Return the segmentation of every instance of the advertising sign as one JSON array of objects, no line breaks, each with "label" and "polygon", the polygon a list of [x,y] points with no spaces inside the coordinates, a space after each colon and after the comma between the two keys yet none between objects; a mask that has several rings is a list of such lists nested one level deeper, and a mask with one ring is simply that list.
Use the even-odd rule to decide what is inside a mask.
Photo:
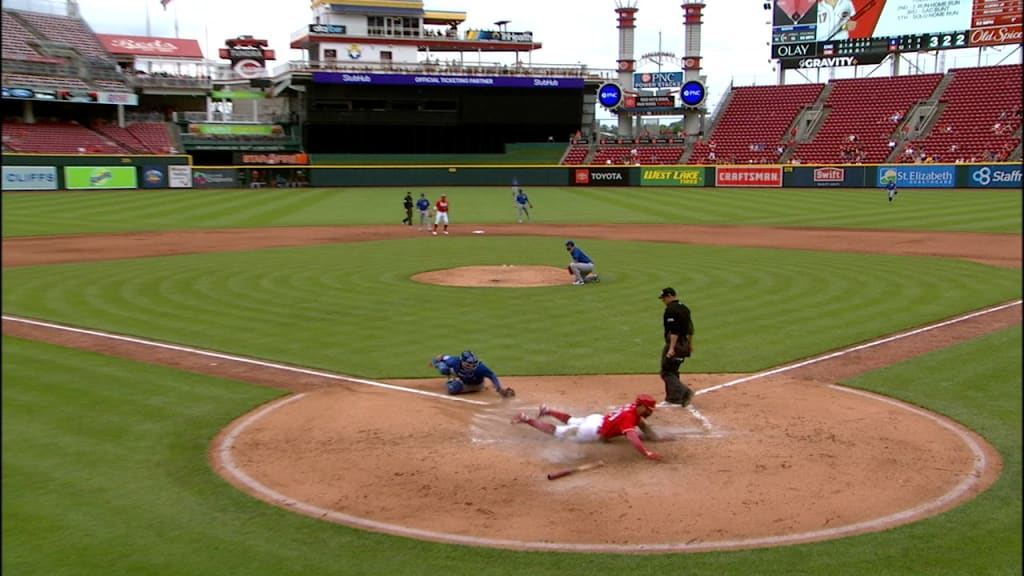
[{"label": "advertising sign", "polygon": [[236,155],[236,163],[241,164],[256,164],[273,165],[277,164],[292,165],[305,165],[309,163],[309,159],[307,153],[244,153]]},{"label": "advertising sign", "polygon": [[268,125],[246,124],[198,124],[194,123],[189,125],[188,130],[190,134],[199,134],[210,135],[214,134],[225,135],[259,135],[266,136],[283,134],[283,128],[278,124]]},{"label": "advertising sign", "polygon": [[136,56],[156,56],[180,59],[203,59],[203,53],[197,40],[143,36],[96,34],[107,52],[115,55]]},{"label": "advertising sign", "polygon": [[642,169],[640,186],[645,186],[700,187],[705,185],[705,168],[701,167],[688,167],[686,168],[660,169]]},{"label": "advertising sign", "polygon": [[192,176],[193,184],[195,188],[228,188],[239,187],[236,170],[232,169],[204,169],[193,171]]},{"label": "advertising sign", "polygon": [[[868,169],[863,166],[805,166],[785,165],[783,169],[783,185],[787,187],[865,187],[865,173]],[[870,179],[874,179],[874,167],[870,169]]]},{"label": "advertising sign", "polygon": [[648,88],[667,88],[678,87],[682,85],[684,81],[684,77],[683,72],[655,72],[651,73],[637,73],[633,75],[634,87],[639,89]]},{"label": "advertising sign", "polygon": [[1022,185],[1022,169],[1020,164],[1014,166],[998,165],[991,165],[971,166],[968,170],[968,185],[973,188],[1015,188],[1020,189]]},{"label": "advertising sign", "polygon": [[457,76],[356,73],[326,72],[313,72],[312,77],[314,83],[319,84],[401,85],[478,87],[580,89],[584,86],[584,78],[566,78],[546,77],[542,78],[502,76]]},{"label": "advertising sign", "polygon": [[2,190],[56,190],[58,186],[57,169],[53,166],[2,166],[3,177]]},{"label": "advertising sign", "polygon": [[192,176],[192,170],[191,166],[183,165],[171,165],[167,167],[168,169],[168,183],[170,188],[191,188],[193,183]]},{"label": "advertising sign", "polygon": [[569,181],[570,185],[583,186],[625,186],[629,185],[628,174],[628,168],[574,168],[569,171]]},{"label": "advertising sign", "polygon": [[345,25],[331,24],[310,24],[308,27],[309,32],[315,34],[347,34],[347,28]]},{"label": "advertising sign", "polygon": [[950,165],[932,165],[912,164],[910,165],[901,165],[881,166],[877,167],[876,187],[883,187],[894,178],[899,188],[953,188],[955,184],[955,167]]},{"label": "advertising sign", "polygon": [[133,93],[119,92],[97,92],[97,103],[106,104],[137,106],[139,101],[139,96]]},{"label": "advertising sign", "polygon": [[142,176],[142,188],[167,188],[167,178],[164,167],[158,166],[141,166]]},{"label": "advertising sign", "polygon": [[647,96],[625,95],[623,102],[623,108],[640,108],[663,107],[675,107],[675,99],[673,95],[653,96]]},{"label": "advertising sign", "polygon": [[136,166],[97,166],[93,167],[81,166],[65,166],[64,170],[65,188],[70,190],[89,189],[134,189],[138,187]]},{"label": "advertising sign", "polygon": [[778,166],[720,166],[715,169],[716,186],[721,187],[782,187],[782,167]]}]

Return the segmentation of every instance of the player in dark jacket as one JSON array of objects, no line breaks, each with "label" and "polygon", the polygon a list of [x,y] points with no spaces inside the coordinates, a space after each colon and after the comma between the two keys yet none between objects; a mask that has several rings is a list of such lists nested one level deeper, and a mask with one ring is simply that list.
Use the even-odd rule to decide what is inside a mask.
[{"label": "player in dark jacket", "polygon": [[675,289],[666,286],[661,292],[659,297],[666,306],[663,314],[664,344],[661,355],[660,375],[665,384],[665,403],[687,406],[691,402],[694,392],[680,380],[679,371],[681,365],[691,354],[694,329],[690,309],[678,301]]}]

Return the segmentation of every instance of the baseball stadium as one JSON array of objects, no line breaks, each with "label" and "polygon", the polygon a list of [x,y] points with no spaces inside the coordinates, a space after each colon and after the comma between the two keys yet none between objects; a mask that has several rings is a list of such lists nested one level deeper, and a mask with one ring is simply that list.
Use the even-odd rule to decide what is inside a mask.
[{"label": "baseball stadium", "polygon": [[[542,38],[526,23],[473,27],[472,12],[436,9],[420,0],[312,0],[306,23],[279,46],[261,30],[216,40],[146,34],[100,28],[76,0],[4,2],[2,46],[3,572],[21,575],[98,574],[592,575],[602,573],[751,575],[1006,575],[1022,573],[1022,10],[1021,1],[773,0],[743,7],[771,33],[763,52],[776,74],[771,83],[724,82],[708,70],[705,2],[685,0],[675,7],[682,48],[638,54],[639,42],[670,23],[645,20],[646,0],[593,1],[616,35],[616,57],[604,63],[545,63],[544,48],[569,38]],[[680,302],[692,324],[679,332],[668,321]],[[677,334],[693,345],[667,369]],[[162,14],[180,0],[144,0]],[[673,399],[673,369],[688,392]]]}]

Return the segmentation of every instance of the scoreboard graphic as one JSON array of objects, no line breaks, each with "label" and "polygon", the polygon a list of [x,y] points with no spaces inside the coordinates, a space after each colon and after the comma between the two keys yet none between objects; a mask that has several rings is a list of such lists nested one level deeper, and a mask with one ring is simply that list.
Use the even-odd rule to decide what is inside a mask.
[{"label": "scoreboard graphic", "polygon": [[799,68],[879,63],[890,53],[929,51],[1022,43],[1022,0],[774,0],[772,46],[772,58],[781,60],[784,68]]}]

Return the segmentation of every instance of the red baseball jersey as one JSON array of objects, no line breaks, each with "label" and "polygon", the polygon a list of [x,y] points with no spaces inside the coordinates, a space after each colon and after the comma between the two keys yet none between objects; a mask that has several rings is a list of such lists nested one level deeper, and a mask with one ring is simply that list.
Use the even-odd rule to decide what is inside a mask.
[{"label": "red baseball jersey", "polygon": [[435,204],[435,208],[437,212],[446,213],[448,210],[448,201],[444,198],[440,198]]},{"label": "red baseball jersey", "polygon": [[637,413],[637,405],[631,403],[620,408],[613,412],[605,414],[603,421],[598,433],[601,438],[607,440],[625,434],[626,431],[636,428],[640,419]]}]

